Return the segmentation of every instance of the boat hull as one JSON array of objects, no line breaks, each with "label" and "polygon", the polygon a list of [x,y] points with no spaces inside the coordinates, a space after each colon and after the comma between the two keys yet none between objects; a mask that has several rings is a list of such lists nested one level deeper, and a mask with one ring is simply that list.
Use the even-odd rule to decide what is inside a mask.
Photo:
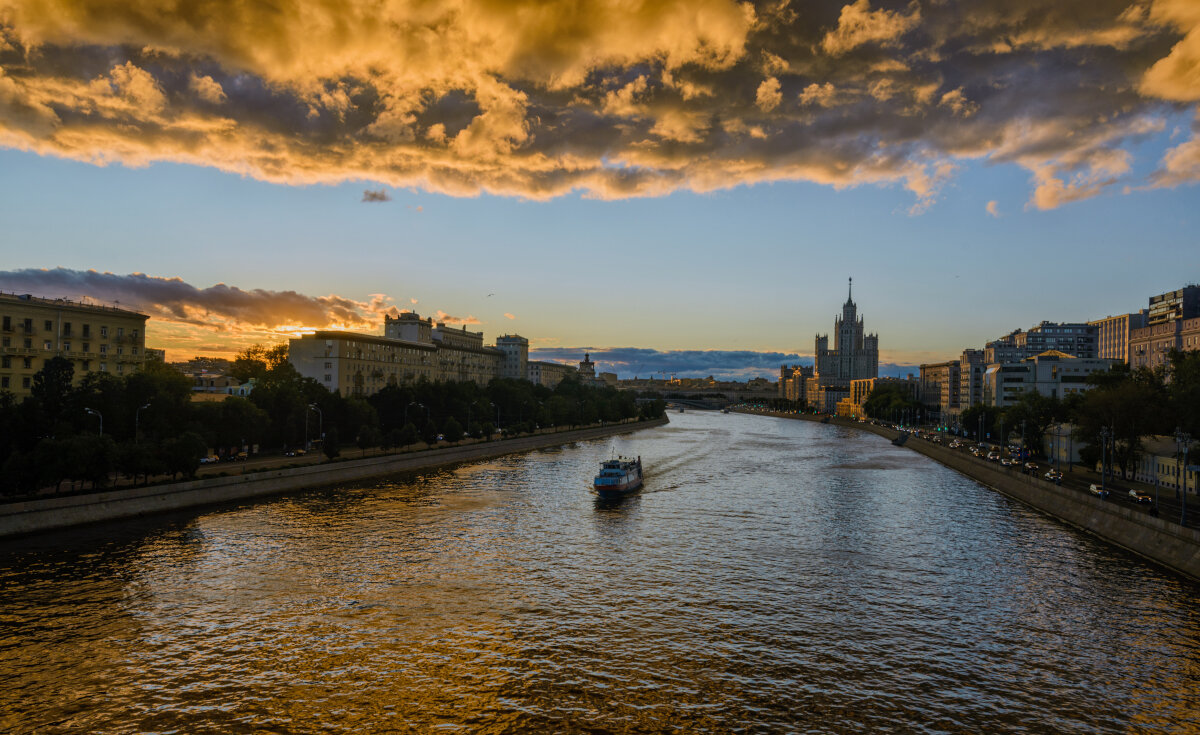
[{"label": "boat hull", "polygon": [[633,493],[642,488],[642,480],[639,478],[630,482],[619,485],[593,485],[595,491],[601,498],[609,498],[622,497]]}]

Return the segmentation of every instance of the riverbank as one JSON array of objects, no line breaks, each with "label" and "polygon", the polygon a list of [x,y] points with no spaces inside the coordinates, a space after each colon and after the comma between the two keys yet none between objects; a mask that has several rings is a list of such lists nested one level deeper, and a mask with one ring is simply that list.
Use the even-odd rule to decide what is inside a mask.
[{"label": "riverbank", "polygon": [[[1118,499],[1105,500],[984,461],[931,442],[910,437],[903,445],[980,483],[1039,511],[1196,581],[1200,581],[1200,532],[1150,515],[1132,506],[1124,507]],[[813,421],[870,432],[891,440],[896,438],[900,432],[884,427],[845,418],[734,409],[740,413]]]},{"label": "riverbank", "polygon": [[271,470],[229,477],[212,477],[168,484],[24,501],[0,506],[0,538],[53,530],[74,526],[219,504],[473,461],[621,434],[668,424],[666,415],[658,419],[631,423],[611,424],[572,431],[507,439],[472,445],[343,460],[292,468]]}]

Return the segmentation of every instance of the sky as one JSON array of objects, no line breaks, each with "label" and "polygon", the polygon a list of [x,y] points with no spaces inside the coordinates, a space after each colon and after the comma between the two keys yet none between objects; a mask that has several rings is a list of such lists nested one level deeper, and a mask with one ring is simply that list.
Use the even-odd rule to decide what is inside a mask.
[{"label": "sky", "polygon": [[878,332],[885,371],[903,372],[1040,321],[1080,321],[1144,308],[1149,297],[1200,279],[1200,6],[1194,0],[905,2],[549,0],[379,0],[345,6],[312,0],[180,4],[163,0],[0,0],[0,291],[121,303],[149,314],[148,345],[168,348],[168,359],[222,355],[318,327],[380,332],[384,313],[407,309],[495,336],[514,332],[529,338],[536,357],[575,362],[585,349],[621,376],[663,374],[751,378],[812,357],[814,335],[829,332],[854,277],[854,298],[870,332]]}]

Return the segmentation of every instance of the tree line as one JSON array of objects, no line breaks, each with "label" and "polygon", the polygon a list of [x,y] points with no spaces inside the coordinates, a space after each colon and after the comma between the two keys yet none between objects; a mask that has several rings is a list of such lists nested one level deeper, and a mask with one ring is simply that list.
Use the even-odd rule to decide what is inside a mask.
[{"label": "tree line", "polygon": [[101,372],[85,374],[76,385],[73,364],[62,357],[51,358],[33,378],[30,395],[19,402],[11,392],[0,390],[0,494],[17,495],[48,487],[102,488],[116,474],[145,482],[152,476],[194,477],[202,459],[212,451],[228,456],[253,447],[265,452],[317,446],[331,459],[352,446],[394,448],[416,444],[520,434],[548,427],[563,427],[662,416],[664,401],[638,402],[634,394],[564,379],[555,389],[518,380],[498,379],[483,387],[470,382],[430,382],[389,386],[366,398],[331,393],[315,380],[301,376],[287,359],[287,345],[270,348],[256,345],[237,356],[229,372],[243,383],[254,380],[249,396],[229,396],[218,402],[192,402],[192,379],[162,362],[148,361],[142,370],[123,377]]}]

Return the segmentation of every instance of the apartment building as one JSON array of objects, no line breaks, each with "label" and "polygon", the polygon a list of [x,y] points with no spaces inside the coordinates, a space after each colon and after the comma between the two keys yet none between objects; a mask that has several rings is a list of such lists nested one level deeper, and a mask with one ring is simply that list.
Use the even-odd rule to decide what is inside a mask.
[{"label": "apartment building", "polygon": [[59,299],[49,299],[26,295],[0,294],[0,390],[9,390],[19,399],[30,394],[34,375],[52,358],[61,357],[70,360],[75,370],[75,382],[91,371],[122,376],[139,371],[146,360],[145,329],[148,316],[131,310]]}]

